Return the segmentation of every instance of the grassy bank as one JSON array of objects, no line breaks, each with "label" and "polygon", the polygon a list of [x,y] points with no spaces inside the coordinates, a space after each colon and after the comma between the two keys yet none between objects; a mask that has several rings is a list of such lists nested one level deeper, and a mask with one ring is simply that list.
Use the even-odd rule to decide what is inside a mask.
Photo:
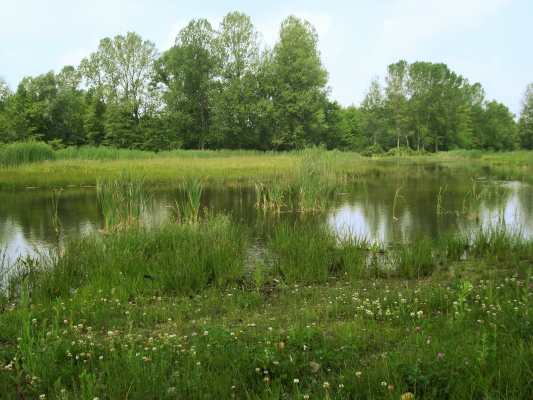
[{"label": "grassy bank", "polygon": [[[403,179],[415,176],[430,176],[441,177],[446,175],[467,174],[471,176],[487,173],[486,167],[490,167],[490,174],[498,178],[519,178],[530,179],[532,152],[522,152],[503,154],[483,154],[480,159],[480,151],[461,151],[440,153],[436,156],[367,158],[354,153],[313,149],[284,153],[264,153],[245,151],[178,151],[157,153],[127,150],[83,148],[62,150],[51,153],[38,144],[24,146],[11,145],[2,147],[4,153],[12,146],[10,152],[17,152],[10,159],[27,160],[27,154],[39,153],[38,162],[23,161],[14,163],[2,163],[0,170],[0,188],[37,187],[47,187],[73,185],[96,185],[97,179],[113,179],[125,169],[133,175],[142,173],[147,184],[183,182],[187,173],[205,178],[206,182],[244,182],[252,185],[257,182],[270,183],[279,180],[280,175],[286,175],[299,168],[303,172],[307,168],[307,177],[314,170],[306,160],[318,160],[327,167],[327,173],[320,176],[334,177],[339,180],[362,179],[393,175]],[[295,187],[301,183],[292,182]],[[306,206],[314,208],[314,203]],[[43,152],[38,152],[37,147]]]},{"label": "grassy bank", "polygon": [[224,216],[209,216],[197,222],[171,223],[148,230],[137,227],[114,234],[71,241],[63,252],[33,260],[20,260],[8,281],[0,321],[0,398],[57,399],[185,398],[298,399],[399,399],[402,394],[413,393],[416,399],[530,398],[533,394],[533,330],[531,325],[533,282],[533,242],[501,227],[444,235],[438,242],[424,235],[384,246],[367,242],[364,238],[341,238],[310,224],[279,224],[270,229],[262,252],[250,247],[250,233]]}]

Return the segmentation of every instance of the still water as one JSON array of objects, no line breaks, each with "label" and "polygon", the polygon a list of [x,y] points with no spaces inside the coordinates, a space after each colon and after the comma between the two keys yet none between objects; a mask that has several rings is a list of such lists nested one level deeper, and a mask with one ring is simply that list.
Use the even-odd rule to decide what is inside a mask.
[{"label": "still water", "polygon": [[[326,212],[310,215],[292,211],[276,215],[266,213],[254,207],[256,200],[255,188],[247,186],[206,186],[201,197],[202,207],[208,207],[215,213],[224,212],[255,229],[281,219],[295,221],[306,220],[321,226],[327,226],[341,234],[362,235],[372,241],[386,243],[393,239],[407,238],[417,231],[424,232],[435,238],[448,229],[463,229],[499,223],[504,223],[509,227],[521,230],[525,237],[533,237],[533,188],[530,184],[519,181],[494,181],[488,176],[464,177],[447,177],[442,179],[421,177],[403,180],[384,177],[377,179],[347,183],[340,187],[336,196],[331,198]],[[0,190],[0,247],[2,254],[11,259],[45,253],[57,244],[53,223],[54,209],[52,203],[53,189],[49,188]],[[58,244],[63,245],[67,238],[98,233],[104,226],[104,220],[98,205],[95,187],[64,187],[61,192],[58,207],[58,216],[61,224]],[[179,186],[164,185],[150,188],[150,201],[144,216],[145,223],[157,224],[176,214],[176,206],[180,208],[183,197]]]}]

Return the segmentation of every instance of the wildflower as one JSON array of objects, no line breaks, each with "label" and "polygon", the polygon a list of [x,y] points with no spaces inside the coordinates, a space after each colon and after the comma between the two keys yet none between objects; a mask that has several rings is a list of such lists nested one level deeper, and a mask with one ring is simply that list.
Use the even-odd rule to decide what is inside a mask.
[{"label": "wildflower", "polygon": [[390,385],[386,388],[390,391],[393,391],[394,390],[394,386],[393,385]]},{"label": "wildflower", "polygon": [[39,399],[45,399],[46,395],[45,394],[41,394],[40,396],[39,394]]},{"label": "wildflower", "polygon": [[420,331],[420,327],[416,327],[415,330],[415,331],[419,332],[417,331]]},{"label": "wildflower", "polygon": [[382,386],[384,387],[388,385],[387,384],[386,382],[382,382],[381,385]]},{"label": "wildflower", "polygon": [[314,362],[310,362],[309,367],[310,367],[312,372],[314,373],[318,373],[319,369],[320,369],[320,365],[318,363]]},{"label": "wildflower", "polygon": [[[36,319],[32,319],[32,323],[35,324],[37,323],[37,320]],[[44,398],[44,397],[43,396],[43,398]]]},{"label": "wildflower", "polygon": [[443,357],[443,354],[442,353],[438,353],[437,357],[440,359],[444,358]]},{"label": "wildflower", "polygon": [[400,400],[414,400],[415,397],[413,393],[409,392],[407,392],[402,395],[401,394]]},{"label": "wildflower", "polygon": [[362,374],[361,372],[356,372],[357,379],[358,378],[360,378]]},{"label": "wildflower", "polygon": [[307,400],[311,397],[308,395],[304,395],[303,398],[305,400]]},{"label": "wildflower", "polygon": [[339,384],[339,388],[344,388],[344,384],[340,383],[342,384]]},{"label": "wildflower", "polygon": [[296,384],[300,383],[299,382],[299,379],[295,379],[292,381]]},{"label": "wildflower", "polygon": [[405,329],[406,333],[409,333],[410,332],[409,328],[407,328]]},{"label": "wildflower", "polygon": [[260,368],[256,368],[255,370],[256,372],[260,372]]},{"label": "wildflower", "polygon": [[323,384],[323,388],[326,390],[330,389],[328,388],[330,387],[328,382],[324,382]]},{"label": "wildflower", "polygon": [[269,382],[270,378],[269,380],[269,377],[266,377],[262,380],[265,382]]},{"label": "wildflower", "polygon": [[208,331],[204,331],[203,335],[204,334],[206,336],[210,333]]}]

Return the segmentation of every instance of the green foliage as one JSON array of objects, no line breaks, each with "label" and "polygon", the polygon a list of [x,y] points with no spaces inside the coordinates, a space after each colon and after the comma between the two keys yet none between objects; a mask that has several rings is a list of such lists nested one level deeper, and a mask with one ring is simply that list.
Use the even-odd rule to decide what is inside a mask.
[{"label": "green foliage", "polygon": [[385,154],[385,156],[401,156],[399,157],[411,156],[415,155],[415,153],[412,149],[408,148],[400,147],[396,147],[388,150]]},{"label": "green foliage", "polygon": [[367,157],[372,157],[384,155],[385,153],[383,149],[379,144],[375,144],[364,149],[361,153],[362,156]]}]

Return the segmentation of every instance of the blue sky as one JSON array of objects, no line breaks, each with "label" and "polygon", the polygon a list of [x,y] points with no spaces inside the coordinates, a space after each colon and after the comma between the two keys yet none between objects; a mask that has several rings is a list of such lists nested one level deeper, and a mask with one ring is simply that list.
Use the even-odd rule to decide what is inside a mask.
[{"label": "blue sky", "polygon": [[154,42],[160,51],[166,50],[172,45],[177,34],[191,19],[206,18],[216,27],[228,12],[238,11],[248,14],[267,45],[273,46],[276,41],[281,21],[290,14],[309,20],[317,29],[322,60],[329,73],[330,98],[344,105],[359,105],[373,76],[379,76],[382,82],[388,65],[404,58],[407,62],[424,61],[445,63],[453,71],[483,85],[488,100],[494,99],[508,106],[513,113],[518,114],[523,93],[527,85],[533,82],[533,0],[357,0],[347,1],[283,0],[253,1],[230,0],[224,1],[142,0],[0,0],[0,75],[4,76],[13,90],[24,76],[36,76],[51,70],[58,72],[65,65],[78,65],[80,60],[96,50],[101,39],[133,31]]}]

